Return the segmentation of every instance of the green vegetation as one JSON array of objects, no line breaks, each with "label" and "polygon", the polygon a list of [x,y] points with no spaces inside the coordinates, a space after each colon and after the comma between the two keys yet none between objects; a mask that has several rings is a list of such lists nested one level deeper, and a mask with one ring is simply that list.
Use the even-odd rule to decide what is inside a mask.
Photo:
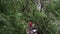
[{"label": "green vegetation", "polygon": [[[47,3],[47,6],[45,2],[43,9],[44,12],[40,11],[37,10],[36,6],[33,1],[35,0],[1,0],[0,5],[0,34],[26,34],[26,28],[28,24],[29,21],[31,21],[37,25],[38,29],[38,34],[56,34],[57,28],[58,27],[54,24],[52,24],[55,19],[56,17],[56,19],[60,19],[60,0],[58,1],[59,0],[55,1],[51,1],[48,5]],[[51,17],[49,16],[52,16],[48,14],[52,13],[54,15]]]}]

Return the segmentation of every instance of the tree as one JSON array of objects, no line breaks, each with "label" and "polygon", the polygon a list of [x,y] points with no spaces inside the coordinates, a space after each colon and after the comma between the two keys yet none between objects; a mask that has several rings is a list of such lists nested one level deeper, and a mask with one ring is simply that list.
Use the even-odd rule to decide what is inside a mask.
[{"label": "tree", "polygon": [[[46,14],[46,12],[44,13],[43,12],[39,12],[38,9],[36,8],[35,1],[34,0],[1,0],[1,3],[0,3],[0,23],[1,25],[0,25],[0,34],[26,34],[26,28],[28,26],[28,22],[31,21],[36,24],[38,28],[38,34],[55,34],[56,33],[56,29],[57,28],[55,24],[52,24],[54,19],[53,18],[52,19],[49,17],[49,15],[46,15],[49,14],[51,11],[53,14],[55,14],[54,16],[56,15],[56,13],[54,13],[56,11],[52,12],[53,11],[53,9],[56,9],[57,8],[58,9],[58,7],[56,5],[54,5],[56,3],[60,5],[58,2],[55,2],[55,1],[54,2],[52,1],[53,2],[48,5],[48,7],[46,8],[47,10],[43,9],[43,11],[47,11],[47,14]],[[45,8],[46,6],[45,4],[43,8]],[[60,12],[57,11],[58,13]],[[52,8],[54,8],[52,9]],[[58,14],[57,15],[58,15]],[[57,17],[57,16],[56,17]]]}]

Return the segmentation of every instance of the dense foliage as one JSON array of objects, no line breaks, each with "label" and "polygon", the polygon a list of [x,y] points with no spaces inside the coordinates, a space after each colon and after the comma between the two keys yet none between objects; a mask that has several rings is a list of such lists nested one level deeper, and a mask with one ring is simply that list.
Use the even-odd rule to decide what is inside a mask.
[{"label": "dense foliage", "polygon": [[[55,28],[57,28],[55,24],[52,24],[54,19],[53,18],[52,16],[52,18],[47,14],[52,13],[54,16],[55,17],[60,17],[59,12],[60,14],[59,10],[60,12],[60,7],[59,9],[60,5],[60,2],[59,2],[54,1],[53,3],[53,1],[49,4],[47,8],[46,8],[47,10],[45,10],[44,8],[44,12],[46,13],[41,12],[40,10],[40,13],[37,9],[35,3],[34,5],[34,0],[1,0],[0,5],[0,34],[26,34],[26,27],[28,26],[28,22],[31,21],[37,25],[38,29],[38,34],[55,34],[57,29]],[[47,6],[43,6],[45,7]],[[47,13],[45,12],[47,11]],[[57,7],[57,5],[58,5],[58,6]]]}]

